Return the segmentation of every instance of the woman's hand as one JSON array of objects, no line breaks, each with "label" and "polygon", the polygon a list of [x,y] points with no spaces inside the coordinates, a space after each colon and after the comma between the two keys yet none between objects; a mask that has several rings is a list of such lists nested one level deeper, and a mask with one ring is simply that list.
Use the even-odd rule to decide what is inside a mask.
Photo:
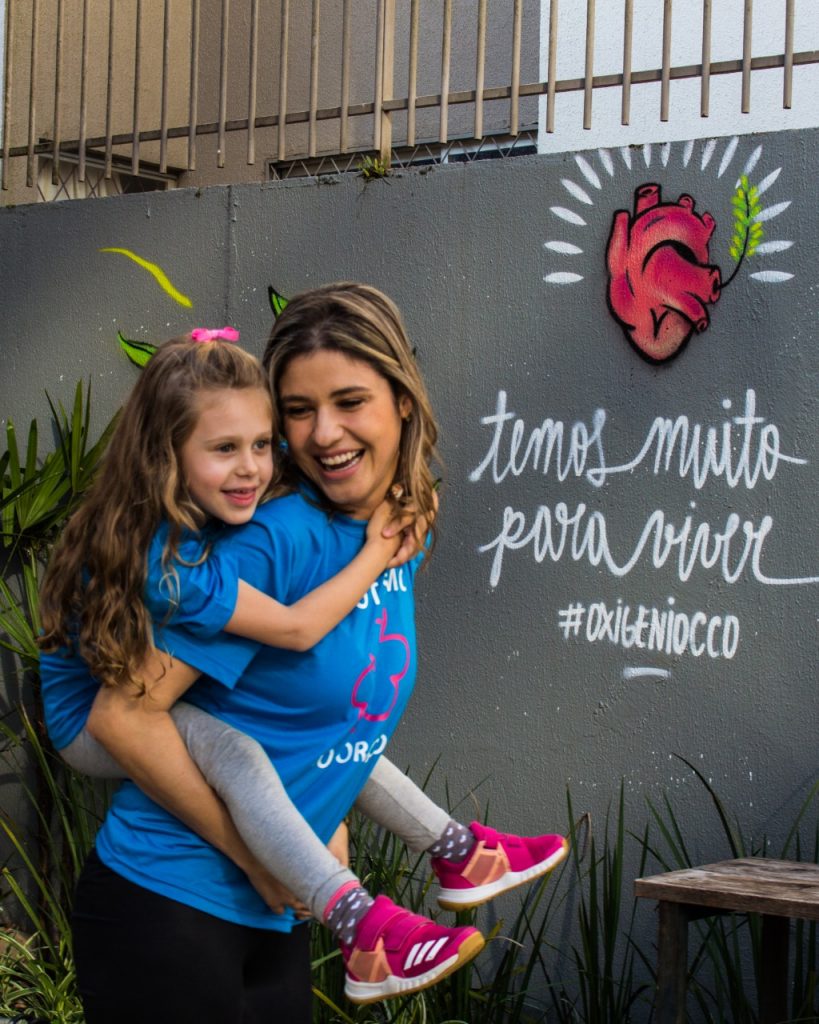
[{"label": "woman's hand", "polygon": [[327,847],[331,854],[345,867],[349,867],[349,830],[346,822],[342,821],[328,843]]},{"label": "woman's hand", "polygon": [[245,870],[253,886],[271,910],[277,914],[282,914],[288,906],[294,911],[296,918],[302,920],[312,917],[309,908],[299,900],[264,868],[260,864]]}]

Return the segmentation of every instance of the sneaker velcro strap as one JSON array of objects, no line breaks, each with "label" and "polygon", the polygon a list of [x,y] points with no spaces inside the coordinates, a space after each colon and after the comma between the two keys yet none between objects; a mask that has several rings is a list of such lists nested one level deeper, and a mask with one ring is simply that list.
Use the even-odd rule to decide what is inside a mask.
[{"label": "sneaker velcro strap", "polygon": [[462,877],[475,886],[480,886],[491,883],[510,870],[509,860],[503,847],[499,846],[493,849],[487,847],[482,839],[476,845],[472,855],[462,871]]},{"label": "sneaker velcro strap", "polygon": [[369,951],[354,949],[348,960],[347,967],[348,972],[354,975],[357,980],[369,983],[382,981],[391,973],[384,947],[383,939],[379,938],[374,949]]}]

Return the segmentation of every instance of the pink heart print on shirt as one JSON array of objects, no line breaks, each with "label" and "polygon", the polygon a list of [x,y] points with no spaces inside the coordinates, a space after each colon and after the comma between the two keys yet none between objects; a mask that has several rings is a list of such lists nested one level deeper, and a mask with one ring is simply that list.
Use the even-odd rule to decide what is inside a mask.
[{"label": "pink heart print on shirt", "polygon": [[[387,633],[387,612],[384,608],[380,617],[375,620],[379,627],[378,645],[390,644],[386,650],[380,651],[378,658],[373,653],[369,653],[369,664],[359,675],[354,686],[351,697],[351,704],[358,709],[358,718],[373,722],[385,721],[391,713],[398,699],[400,683],[407,673],[411,658],[409,642],[403,634]],[[376,672],[378,661],[386,659],[389,666],[390,660],[394,661],[397,652],[403,663],[398,671],[386,674]],[[396,651],[395,644],[399,645],[400,651]]]},{"label": "pink heart print on shirt", "polygon": [[608,300],[611,311],[631,341],[644,356],[659,363],[674,356],[694,332],[702,333],[710,323],[706,305],[718,301],[722,284],[720,268],[709,263],[709,244],[716,223],[709,213],[694,213],[695,200],[684,193],[676,203],[662,203],[659,184],[647,183],[636,189],[633,216],[623,209],[615,213],[607,248]]}]

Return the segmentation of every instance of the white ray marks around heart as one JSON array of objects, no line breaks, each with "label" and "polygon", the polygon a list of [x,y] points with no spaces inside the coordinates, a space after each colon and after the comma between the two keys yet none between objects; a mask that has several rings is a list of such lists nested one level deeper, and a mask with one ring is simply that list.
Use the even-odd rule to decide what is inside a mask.
[{"label": "white ray marks around heart", "polygon": [[613,177],[615,172],[614,165],[610,152],[606,149],[600,149],[598,153],[600,160],[610,177]]},{"label": "white ray marks around heart", "polygon": [[757,186],[757,194],[760,195],[764,193],[777,179],[781,172],[782,168],[781,167],[774,170],[761,181]]},{"label": "white ray marks around heart", "polygon": [[768,270],[770,271],[762,271],[751,273],[749,276],[751,279],[765,283],[770,283],[777,284],[786,282],[795,276],[791,273],[780,271]]},{"label": "white ray marks around heart", "polygon": [[701,170],[705,170],[709,163],[712,157],[716,147],[716,139],[711,139],[704,145],[701,162]]},{"label": "white ray marks around heart", "polygon": [[569,223],[581,226],[587,226],[586,221],[577,213],[564,207],[554,206],[550,208],[552,213],[559,218]]},{"label": "white ray marks around heart", "polygon": [[593,205],[593,201],[589,194],[579,185],[570,179],[563,178],[561,181],[565,189],[578,201],[587,205]]},{"label": "white ray marks around heart", "polygon": [[563,285],[576,283],[583,280],[583,275],[569,272],[555,272],[544,276],[543,280],[547,283]]},{"label": "white ray marks around heart", "polygon": [[738,145],[738,137],[734,136],[728,143],[726,147],[717,173],[717,177],[722,177],[734,156]]},{"label": "white ray marks around heart", "polygon": [[667,167],[671,151],[671,142],[667,142],[662,145],[661,151],[661,160],[663,167]]},{"label": "white ray marks around heart", "polygon": [[793,246],[793,241],[787,240],[771,240],[762,243],[757,246],[756,253],[764,255],[772,253],[785,251]]},{"label": "white ray marks around heart", "polygon": [[783,212],[791,205],[791,201],[784,201],[762,209],[758,215],[753,219],[758,222],[764,222],[772,219],[779,215]]},{"label": "white ray marks around heart", "polygon": [[630,171],[632,167],[631,154],[631,150],[627,147],[620,147],[620,153],[622,158],[626,166]]},{"label": "white ray marks around heart", "polygon": [[759,160],[762,152],[762,146],[758,145],[754,150],[749,157],[741,173],[749,177]]},{"label": "white ray marks around heart", "polygon": [[602,184],[598,175],[589,162],[582,155],[577,155],[574,160],[586,181],[596,189],[601,189]]},{"label": "white ray marks around heart", "polygon": [[683,166],[687,167],[691,159],[693,153],[694,145],[694,140],[689,140],[686,144],[684,149],[683,158]]},{"label": "white ray marks around heart", "polygon": [[579,255],[583,253],[583,249],[578,246],[568,242],[557,240],[551,240],[543,243],[544,248],[561,254],[570,255]]},{"label": "white ray marks around heart", "polygon": [[642,148],[643,156],[646,168],[650,166],[652,155],[652,147],[650,143],[646,143]]}]

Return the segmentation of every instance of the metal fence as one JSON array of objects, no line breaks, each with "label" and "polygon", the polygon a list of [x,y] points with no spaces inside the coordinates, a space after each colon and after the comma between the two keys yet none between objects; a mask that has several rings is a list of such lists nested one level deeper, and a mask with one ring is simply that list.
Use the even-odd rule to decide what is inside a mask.
[{"label": "metal fence", "polygon": [[[658,121],[668,120],[672,81],[698,78],[700,115],[708,117],[713,77],[728,75],[741,77],[741,111],[750,110],[751,78],[759,70],[782,69],[782,108],[792,106],[794,67],[819,63],[819,50],[794,50],[795,0],[786,0],[778,53],[753,54],[753,1],[744,0],[742,44],[734,59],[712,60],[713,0],[703,0],[699,62],[672,65],[672,0],[655,0],[662,23],[662,51],[652,69],[633,68],[634,0],[622,0],[623,65],[614,73],[595,73],[596,0],[566,0],[586,22],[582,75],[559,78],[559,2],[552,0],[543,25],[538,0],[327,0],[50,0],[7,0],[1,187],[8,190],[11,161],[25,161],[27,187],[35,187],[40,161],[47,160],[56,183],[62,161],[74,162],[81,182],[90,161],[102,168],[106,180],[119,169],[138,177],[147,167],[155,177],[172,179],[191,171],[202,184],[230,164],[228,138],[236,160],[247,165],[315,158],[321,154],[373,153],[388,165],[395,148],[501,135],[514,138],[537,122],[537,103],[545,96],[544,131],[555,132],[555,99],[562,93],[583,93],[583,127],[591,127],[595,92],[619,88],[621,123],[629,124],[633,91],[644,83],[660,83]],[[197,171],[197,144],[208,138],[208,167]],[[815,10],[817,0],[799,0]]]}]

